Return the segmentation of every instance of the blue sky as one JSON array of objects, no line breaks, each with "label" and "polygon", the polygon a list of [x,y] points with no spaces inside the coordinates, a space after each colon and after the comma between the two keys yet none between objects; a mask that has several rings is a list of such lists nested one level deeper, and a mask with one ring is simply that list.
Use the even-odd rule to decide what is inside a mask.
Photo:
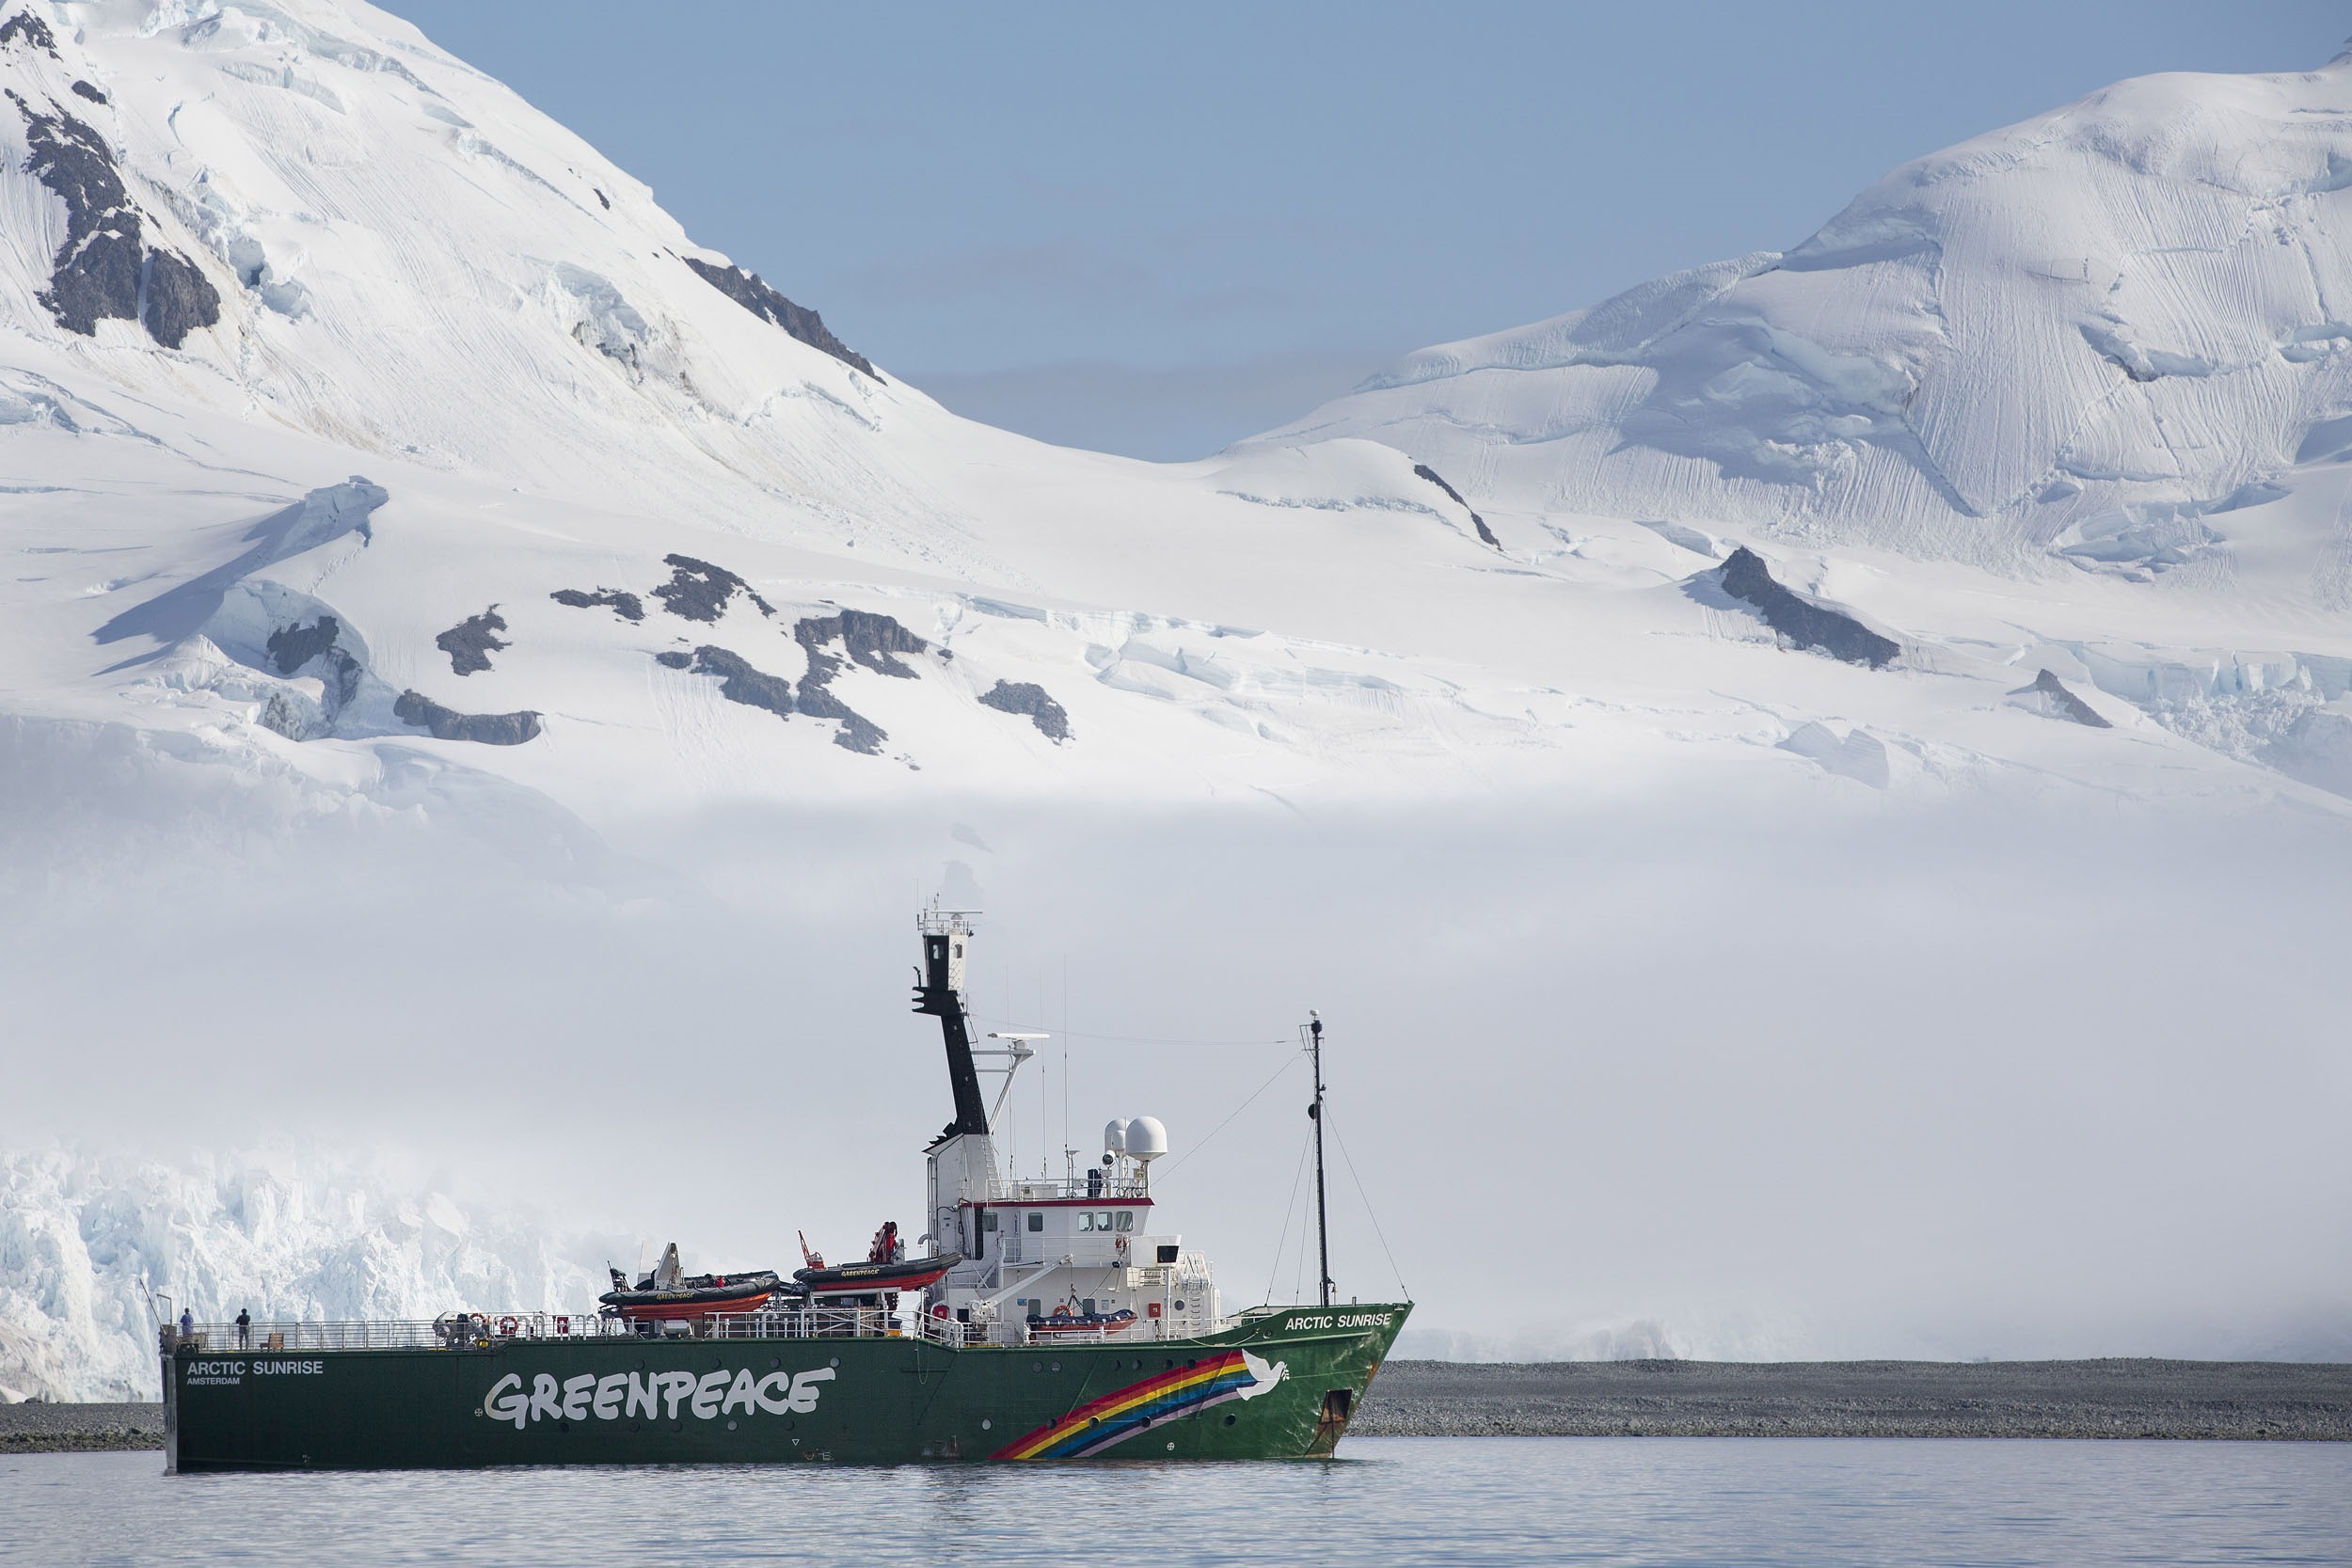
[{"label": "blue sky", "polygon": [[1979,0],[1967,6],[1893,3],[1399,6],[801,5],[727,0],[668,8],[618,0],[389,0],[439,43],[503,79],[647,182],[691,231],[814,309],[852,346],[966,413],[1050,439],[1160,458],[1192,457],[1306,411],[1404,351],[1560,313],[1665,271],[1801,240],[1889,166],[2130,75],[2168,70],[2299,71],[2336,54],[2352,14],[2317,0]]}]

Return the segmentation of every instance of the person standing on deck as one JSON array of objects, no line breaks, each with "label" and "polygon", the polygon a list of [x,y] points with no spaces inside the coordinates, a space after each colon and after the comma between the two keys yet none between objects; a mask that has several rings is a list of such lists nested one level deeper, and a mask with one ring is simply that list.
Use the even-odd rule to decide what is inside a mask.
[{"label": "person standing on deck", "polygon": [[236,1325],[239,1350],[250,1349],[251,1338],[251,1322],[248,1310],[243,1307],[234,1321]]}]

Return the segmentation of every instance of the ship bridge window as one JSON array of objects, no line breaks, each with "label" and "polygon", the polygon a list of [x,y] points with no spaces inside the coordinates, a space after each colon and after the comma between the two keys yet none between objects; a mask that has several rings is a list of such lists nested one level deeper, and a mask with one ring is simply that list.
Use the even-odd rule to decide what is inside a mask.
[{"label": "ship bridge window", "polygon": [[1095,1227],[1093,1212],[1082,1211],[1080,1214],[1080,1224],[1079,1228],[1081,1232],[1091,1232]]},{"label": "ship bridge window", "polygon": [[1041,1212],[1028,1212],[1026,1215],[1026,1229],[1031,1232],[1041,1232],[1043,1228],[1043,1221],[1044,1217]]},{"label": "ship bridge window", "polygon": [[1116,1229],[1120,1232],[1127,1232],[1133,1229],[1134,1215],[1132,1212],[1122,1211],[1116,1214]]},{"label": "ship bridge window", "polygon": [[994,1233],[998,1228],[998,1215],[993,1210],[983,1210],[980,1218],[980,1229],[984,1232]]}]

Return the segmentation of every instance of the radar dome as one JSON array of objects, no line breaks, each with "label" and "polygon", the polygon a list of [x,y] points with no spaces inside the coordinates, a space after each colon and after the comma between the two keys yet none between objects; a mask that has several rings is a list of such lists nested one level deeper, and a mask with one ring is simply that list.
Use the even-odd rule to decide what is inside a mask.
[{"label": "radar dome", "polygon": [[1132,1124],[1125,1118],[1114,1118],[1106,1124],[1104,1134],[1103,1148],[1106,1154],[1116,1154],[1129,1151],[1128,1139]]},{"label": "radar dome", "polygon": [[1139,1161],[1148,1162],[1165,1154],[1168,1150],[1165,1126],[1155,1117],[1141,1117],[1125,1123],[1125,1152]]}]

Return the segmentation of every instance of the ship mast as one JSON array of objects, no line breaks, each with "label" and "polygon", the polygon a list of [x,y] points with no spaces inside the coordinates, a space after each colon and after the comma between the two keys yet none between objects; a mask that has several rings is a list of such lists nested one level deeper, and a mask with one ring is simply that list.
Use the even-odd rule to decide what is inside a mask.
[{"label": "ship mast", "polygon": [[940,911],[934,907],[918,917],[926,964],[918,973],[914,1011],[940,1018],[954,1102],[955,1118],[943,1130],[938,1143],[961,1135],[988,1135],[992,1121],[983,1100],[963,999],[966,946],[972,930],[966,912]]},{"label": "ship mast", "polygon": [[1311,1009],[1308,1029],[1313,1073],[1313,1100],[1309,1112],[1313,1122],[1319,1265],[1319,1304],[1327,1308],[1332,1303],[1333,1281],[1329,1270],[1323,1113],[1325,1087],[1321,1068],[1323,1023],[1317,1011]]}]

